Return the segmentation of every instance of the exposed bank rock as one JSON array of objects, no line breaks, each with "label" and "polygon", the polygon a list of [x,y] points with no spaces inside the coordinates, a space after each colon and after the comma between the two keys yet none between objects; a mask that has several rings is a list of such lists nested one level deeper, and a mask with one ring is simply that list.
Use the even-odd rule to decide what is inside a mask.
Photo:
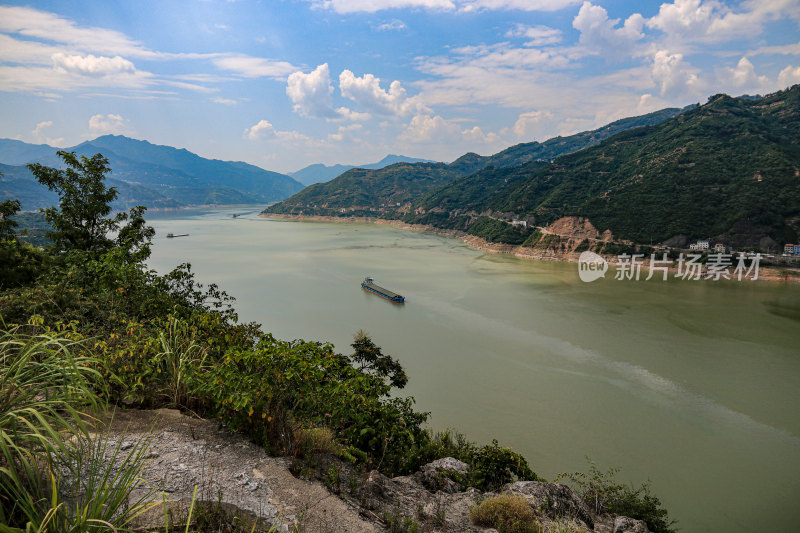
[{"label": "exposed bank rock", "polygon": [[[222,508],[246,519],[257,519],[261,525],[275,526],[276,531],[288,531],[300,523],[303,533],[354,532],[371,533],[384,530],[381,525],[361,517],[357,506],[331,493],[321,482],[298,479],[290,473],[290,459],[270,457],[263,449],[240,436],[221,429],[217,422],[190,417],[170,408],[152,411],[119,411],[114,415],[109,434],[110,450],[122,439],[122,455],[152,430],[148,456],[142,477],[149,486],[159,490],[153,499],[160,502],[164,498],[176,521],[186,516],[197,486],[197,501],[220,503]],[[164,509],[160,506],[138,520],[137,527],[144,528],[159,528],[163,531]]]},{"label": "exposed bank rock", "polygon": [[469,467],[466,463],[450,457],[435,460],[423,466],[416,476],[418,481],[429,490],[435,492],[440,490],[446,493],[455,493],[460,491],[462,487],[458,480],[469,472]]},{"label": "exposed bank rock", "polygon": [[503,492],[513,494],[525,498],[533,508],[542,514],[552,519],[569,518],[574,518],[581,521],[590,528],[594,528],[594,521],[588,507],[569,486],[560,484],[532,481],[524,481],[508,484],[503,487]]},{"label": "exposed bank rock", "polygon": [[[420,531],[467,532],[487,533],[496,531],[472,525],[469,509],[498,494],[464,487],[463,482],[469,474],[469,465],[453,458],[443,458],[427,464],[414,474],[389,478],[376,471],[365,472],[330,455],[303,459],[300,468],[288,458],[270,457],[259,447],[220,428],[217,422],[186,416],[175,410],[162,409],[154,411],[120,411],[115,414],[108,433],[110,450],[119,442],[123,457],[141,439],[150,435],[147,463],[142,476],[148,485],[159,490],[153,501],[167,500],[168,511],[179,517],[186,516],[196,486],[197,500],[217,503],[237,516],[258,520],[275,531],[288,531],[298,524],[304,533],[367,532],[397,530],[397,524],[416,524]],[[561,531],[609,533],[647,533],[646,523],[628,518],[594,514],[569,486],[532,480],[506,484],[499,492],[517,495],[527,500],[545,531]],[[137,523],[140,528],[163,528],[164,509],[160,505]],[[313,472],[317,480],[298,479],[291,471]]]}]

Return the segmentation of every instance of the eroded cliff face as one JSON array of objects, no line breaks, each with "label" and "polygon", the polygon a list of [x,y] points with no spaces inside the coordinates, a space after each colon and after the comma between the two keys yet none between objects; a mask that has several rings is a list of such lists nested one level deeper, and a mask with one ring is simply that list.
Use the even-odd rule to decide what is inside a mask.
[{"label": "eroded cliff face", "polygon": [[[473,524],[470,518],[470,510],[484,500],[500,494],[513,494],[527,501],[545,532],[554,531],[618,533],[647,533],[646,523],[628,518],[594,514],[570,487],[562,484],[528,481],[506,484],[497,494],[460,486],[451,474],[465,474],[469,466],[455,459],[445,458],[429,463],[412,475],[389,478],[376,471],[363,471],[331,455],[308,456],[299,464],[290,458],[270,457],[259,447],[220,427],[217,422],[188,416],[170,408],[152,411],[128,410],[115,413],[108,434],[110,451],[120,442],[122,453],[115,459],[120,462],[139,439],[150,438],[147,460],[142,476],[146,485],[157,490],[150,499],[158,504],[133,525],[143,531],[163,530],[165,511],[178,524],[187,517],[197,487],[195,502],[211,504],[244,521],[258,520],[264,530],[311,533],[368,533],[391,530],[391,523],[416,524],[422,532],[496,532]],[[306,479],[295,477],[292,470],[305,474]],[[132,494],[132,500],[140,496],[142,488]]]}]

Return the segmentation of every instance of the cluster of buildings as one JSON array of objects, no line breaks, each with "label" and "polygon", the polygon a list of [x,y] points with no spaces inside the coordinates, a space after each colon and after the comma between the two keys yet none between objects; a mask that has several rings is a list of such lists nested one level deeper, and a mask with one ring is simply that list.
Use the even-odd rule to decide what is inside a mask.
[{"label": "cluster of buildings", "polygon": [[730,249],[722,243],[715,243],[712,249],[710,241],[706,240],[699,240],[695,243],[689,244],[689,250],[712,250],[716,253],[723,253],[730,252]]},{"label": "cluster of buildings", "polygon": [[784,249],[784,255],[800,255],[800,244],[785,244]]}]

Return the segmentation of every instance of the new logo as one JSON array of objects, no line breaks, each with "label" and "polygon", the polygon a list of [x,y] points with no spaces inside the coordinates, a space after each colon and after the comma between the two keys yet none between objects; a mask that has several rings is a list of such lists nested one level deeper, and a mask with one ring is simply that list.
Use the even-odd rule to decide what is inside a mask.
[{"label": "new logo", "polygon": [[585,251],[580,254],[578,263],[579,267],[579,277],[584,282],[591,282],[605,276],[608,269],[608,265],[606,261],[602,256],[590,251]]}]

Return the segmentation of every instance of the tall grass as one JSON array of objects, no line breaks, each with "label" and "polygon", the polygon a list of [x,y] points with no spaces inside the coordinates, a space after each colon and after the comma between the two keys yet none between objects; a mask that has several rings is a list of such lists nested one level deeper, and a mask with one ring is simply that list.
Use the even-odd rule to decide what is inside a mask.
[{"label": "tall grass", "polygon": [[190,372],[199,370],[204,366],[206,357],[206,350],[196,342],[195,335],[186,322],[171,316],[166,331],[159,333],[160,350],[156,359],[167,381],[167,395],[172,405],[188,407],[187,379]]},{"label": "tall grass", "polygon": [[49,334],[28,334],[17,327],[0,333],[0,533],[52,531],[61,532],[116,530],[123,528],[143,509],[144,501],[129,502],[129,492],[139,483],[147,442],[138,442],[125,457],[120,457],[121,441],[111,450],[107,435],[96,438],[91,429],[99,423],[94,415],[103,407],[94,391],[102,383],[95,359],[85,355],[81,342]]}]

